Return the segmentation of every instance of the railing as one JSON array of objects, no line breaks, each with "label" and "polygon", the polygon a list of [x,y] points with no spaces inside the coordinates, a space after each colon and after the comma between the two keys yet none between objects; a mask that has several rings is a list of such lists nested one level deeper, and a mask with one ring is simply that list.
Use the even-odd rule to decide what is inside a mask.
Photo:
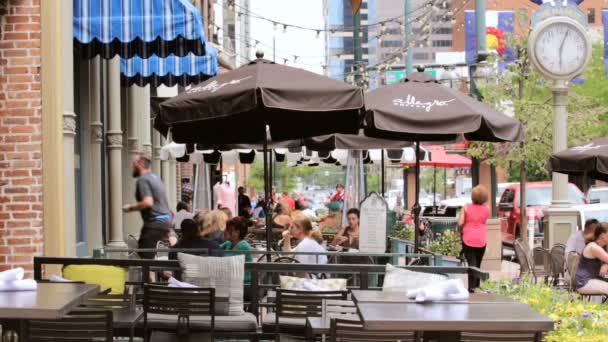
[{"label": "railing", "polygon": [[[268,263],[245,263],[245,271],[252,273],[252,281],[251,286],[252,300],[250,306],[250,311],[257,315],[260,307],[260,289],[276,288],[279,284],[272,280],[279,277],[272,277],[280,274],[291,273],[324,274],[329,276],[336,275],[350,275],[358,280],[357,285],[350,288],[364,290],[380,288],[376,286],[371,286],[369,279],[371,275],[380,275],[385,273],[385,265],[328,264]],[[34,280],[43,280],[43,265],[101,265],[116,266],[128,268],[139,268],[143,276],[152,271],[176,271],[180,270],[179,262],[174,260],[123,259],[64,258],[50,257],[34,257]],[[401,268],[419,272],[450,275],[459,274],[465,274],[484,281],[489,278],[489,274],[477,268],[471,267],[408,266],[398,266]],[[147,277],[143,277],[140,281],[130,283],[143,287]]]}]

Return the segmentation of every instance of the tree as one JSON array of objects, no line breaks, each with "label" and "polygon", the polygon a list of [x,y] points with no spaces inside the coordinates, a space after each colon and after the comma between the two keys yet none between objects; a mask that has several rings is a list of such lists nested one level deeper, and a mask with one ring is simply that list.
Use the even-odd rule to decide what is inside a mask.
[{"label": "tree", "polygon": [[[510,66],[510,71],[497,76],[495,81],[480,88],[486,103],[501,111],[513,110],[515,118],[522,122],[525,136],[523,144],[515,143],[498,144],[481,142],[475,142],[470,145],[468,152],[471,156],[492,164],[507,168],[514,167],[510,172],[510,180],[518,180],[520,162],[525,161],[527,177],[530,181],[551,179],[544,166],[546,161],[552,153],[552,133],[553,117],[552,96],[549,84],[532,68],[528,66],[524,50],[519,62]],[[590,85],[575,86],[570,93],[567,109],[569,114],[568,119],[568,140],[569,146],[580,144],[599,136],[606,125],[602,125],[601,117],[608,112],[608,99],[600,98],[606,89],[589,91],[590,87],[598,86],[602,80],[597,79],[596,70],[589,68],[588,73]],[[597,59],[598,48],[594,54]]]},{"label": "tree", "polygon": [[[292,193],[297,187],[299,183],[306,185],[315,185],[324,188],[334,188],[336,184],[344,182],[344,175],[342,167],[327,165],[321,165],[317,167],[305,166],[290,167],[285,163],[277,163],[275,170],[279,177],[274,177],[277,181],[277,191]],[[248,179],[249,185],[261,193],[263,193],[264,184],[263,177],[263,163],[257,160],[251,165],[250,174]]]}]

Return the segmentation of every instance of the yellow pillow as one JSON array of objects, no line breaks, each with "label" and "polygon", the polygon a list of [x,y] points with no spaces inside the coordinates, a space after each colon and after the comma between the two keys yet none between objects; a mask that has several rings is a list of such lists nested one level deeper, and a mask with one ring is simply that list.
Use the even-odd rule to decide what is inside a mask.
[{"label": "yellow pillow", "polygon": [[315,279],[303,278],[288,276],[280,276],[280,288],[290,290],[317,291],[342,291],[347,289],[347,279],[334,278],[326,279]]},{"label": "yellow pillow", "polygon": [[100,285],[102,291],[111,288],[111,294],[123,294],[127,277],[127,269],[125,268],[115,266],[93,265],[68,265],[63,268],[63,277],[73,281],[80,281],[91,284],[96,284]]}]

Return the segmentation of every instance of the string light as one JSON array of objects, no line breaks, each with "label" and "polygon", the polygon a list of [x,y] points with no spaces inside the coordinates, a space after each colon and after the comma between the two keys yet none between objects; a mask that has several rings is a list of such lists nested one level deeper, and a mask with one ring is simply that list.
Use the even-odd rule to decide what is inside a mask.
[{"label": "string light", "polygon": [[277,27],[277,22],[273,22],[273,30],[276,31]]},{"label": "string light", "polygon": [[229,1],[228,8],[231,12],[232,11],[234,10],[234,3],[231,1]]},{"label": "string light", "polygon": [[283,25],[283,33],[287,33],[287,29],[288,25],[284,24]]},{"label": "string light", "polygon": [[316,38],[319,39],[320,37],[320,35],[321,31],[319,30],[317,30],[316,33]]}]

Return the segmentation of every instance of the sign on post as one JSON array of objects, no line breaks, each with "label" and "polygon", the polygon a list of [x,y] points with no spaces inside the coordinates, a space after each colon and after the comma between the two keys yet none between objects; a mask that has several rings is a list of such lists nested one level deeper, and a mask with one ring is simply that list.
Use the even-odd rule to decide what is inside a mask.
[{"label": "sign on post", "polygon": [[366,253],[384,253],[386,250],[387,224],[387,217],[388,207],[384,199],[378,194],[373,192],[361,202],[360,213],[359,251]]}]

